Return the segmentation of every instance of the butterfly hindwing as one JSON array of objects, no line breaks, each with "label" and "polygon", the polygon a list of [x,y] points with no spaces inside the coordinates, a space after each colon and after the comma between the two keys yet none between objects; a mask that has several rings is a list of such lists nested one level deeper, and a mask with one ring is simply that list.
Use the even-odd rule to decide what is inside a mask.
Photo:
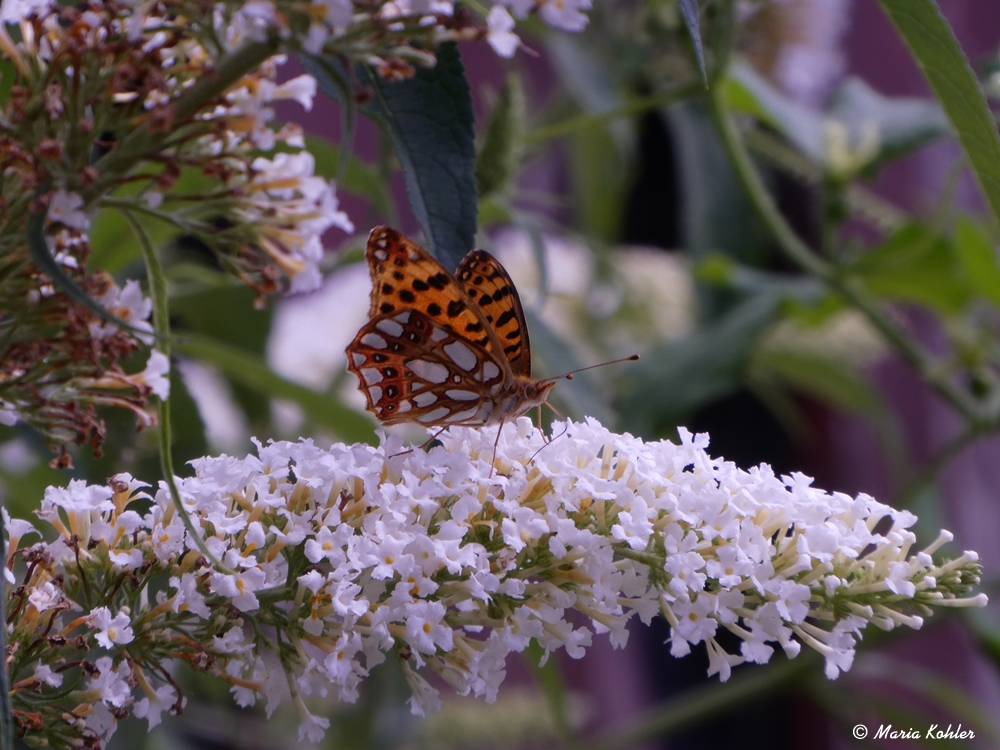
[{"label": "butterfly hindwing", "polygon": [[455,276],[472,302],[477,305],[489,324],[493,326],[501,347],[514,375],[529,377],[531,372],[530,346],[527,327],[522,308],[515,286],[506,271],[494,257],[482,250],[474,250],[465,256],[457,270]]},{"label": "butterfly hindwing", "polygon": [[370,409],[384,425],[413,421],[429,426],[456,424],[483,424],[490,420],[495,402],[504,384],[503,363],[489,353],[470,345],[452,330],[416,309],[379,314],[365,325],[348,348],[348,368],[358,376]]},{"label": "butterfly hindwing", "polygon": [[408,309],[418,310],[439,325],[451,328],[461,338],[502,358],[501,352],[503,348],[492,333],[490,325],[453,276],[435,259],[424,250],[395,230],[387,227],[377,227],[370,233],[366,253],[373,284],[370,312],[371,317]]}]

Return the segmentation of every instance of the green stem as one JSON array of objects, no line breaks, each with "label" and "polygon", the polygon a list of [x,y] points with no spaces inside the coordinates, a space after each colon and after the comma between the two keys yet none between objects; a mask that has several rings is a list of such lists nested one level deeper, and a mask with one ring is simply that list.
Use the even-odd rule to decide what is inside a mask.
[{"label": "green stem", "polygon": [[688,98],[703,90],[701,83],[694,85],[683,86],[664,92],[635,98],[610,111],[593,114],[584,114],[551,124],[538,127],[525,136],[525,143],[529,146],[539,145],[547,141],[582,129],[612,122],[616,120],[626,118]]},{"label": "green stem", "polygon": [[710,91],[709,102],[726,151],[758,215],[777,241],[785,255],[807,272],[821,280],[862,312],[879,332],[940,396],[947,401],[977,430],[991,429],[997,420],[984,406],[951,380],[943,364],[931,355],[879,305],[879,301],[868,292],[859,280],[848,277],[836,267],[817,255],[799,238],[780,212],[751,158],[724,99],[723,87],[717,86]]},{"label": "green stem", "polygon": [[2,515],[3,501],[0,493],[0,569],[0,615],[0,750],[13,750],[13,720],[9,681],[6,664],[6,649],[7,619],[6,611],[7,591],[6,580],[2,571],[6,566],[7,555],[6,548],[6,531]]},{"label": "green stem", "polygon": [[549,710],[557,731],[565,746],[574,747],[578,745],[577,735],[567,713],[566,688],[565,681],[557,666],[557,660],[550,658],[544,666],[540,664],[545,651],[537,641],[533,639],[525,653],[525,662],[533,673],[549,705]]},{"label": "green stem", "polygon": [[722,684],[712,683],[686,692],[676,698],[669,699],[655,706],[626,728],[616,727],[589,743],[583,745],[579,750],[615,750],[633,747],[664,737],[702,721],[709,720],[736,706],[745,707],[756,699],[773,696],[778,689],[785,688],[816,665],[819,655],[809,652],[793,660],[767,667],[748,666],[729,682]]},{"label": "green stem", "polygon": [[[158,336],[157,349],[169,358],[170,354],[170,334],[167,284],[162,265],[145,228],[131,212],[123,210],[121,214],[129,225],[140,246],[146,268],[150,294],[153,305],[153,317],[154,329]],[[190,517],[182,503],[180,494],[176,484],[172,458],[171,439],[170,405],[167,399],[160,399],[157,406],[159,433],[161,470],[170,492],[173,504],[189,535],[201,552],[219,572],[229,575],[235,573],[215,557],[196,530]]]}]

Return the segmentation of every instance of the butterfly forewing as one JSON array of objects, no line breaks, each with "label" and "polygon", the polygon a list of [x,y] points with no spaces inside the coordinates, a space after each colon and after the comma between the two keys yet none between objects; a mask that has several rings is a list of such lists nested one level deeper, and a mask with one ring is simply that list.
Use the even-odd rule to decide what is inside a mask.
[{"label": "butterfly forewing", "polygon": [[500,345],[514,375],[530,377],[531,370],[530,349],[527,327],[522,308],[515,286],[506,271],[494,257],[482,250],[474,250],[464,257],[457,270],[455,276],[472,302],[476,304],[488,323],[493,327]]},{"label": "butterfly forewing", "polygon": [[440,326],[451,328],[460,338],[501,358],[503,349],[493,332],[490,324],[453,276],[436,260],[420,247],[396,231],[387,227],[376,227],[369,237],[366,253],[373,284],[370,312],[371,317],[409,309],[421,312]]},{"label": "butterfly forewing", "polygon": [[413,420],[430,427],[454,424],[479,425],[492,421],[495,402],[504,385],[503,362],[485,350],[470,343],[454,331],[416,309],[379,314],[364,326],[348,348],[349,369],[358,376],[372,412],[386,425]]}]

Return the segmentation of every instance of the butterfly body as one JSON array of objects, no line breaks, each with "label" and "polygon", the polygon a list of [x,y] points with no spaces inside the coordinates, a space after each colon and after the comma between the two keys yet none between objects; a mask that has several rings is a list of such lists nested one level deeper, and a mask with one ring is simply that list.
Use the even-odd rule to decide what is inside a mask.
[{"label": "butterfly body", "polygon": [[554,381],[530,378],[530,349],[523,312],[514,286],[501,264],[481,249],[469,252],[453,276],[424,250],[391,228],[377,226],[370,235],[366,253],[373,284],[370,319],[347,348],[349,370],[358,376],[369,410],[385,425],[412,421],[428,426],[476,426],[494,424],[517,416],[544,402]]}]

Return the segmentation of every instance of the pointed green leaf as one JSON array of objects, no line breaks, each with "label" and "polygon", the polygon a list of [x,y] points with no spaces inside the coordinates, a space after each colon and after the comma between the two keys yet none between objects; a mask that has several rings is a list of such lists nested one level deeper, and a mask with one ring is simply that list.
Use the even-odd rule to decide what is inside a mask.
[{"label": "pointed green leaf", "polygon": [[480,199],[496,194],[503,195],[507,193],[520,164],[525,142],[526,107],[524,93],[520,80],[517,76],[511,75],[507,79],[485,127],[476,161],[476,177]]},{"label": "pointed green leaf", "polygon": [[955,246],[965,271],[966,278],[974,290],[1000,308],[1000,266],[998,262],[996,249],[982,229],[965,216],[959,216],[956,226]]},{"label": "pointed green leaf", "polygon": [[703,47],[700,30],[698,0],[679,0],[679,9],[691,39],[700,72],[704,81],[708,83]]},{"label": "pointed green leaf", "polygon": [[1000,138],[995,121],[985,99],[979,83],[951,29],[934,0],[879,0],[881,6],[892,21],[917,61],[955,130],[974,174],[982,189],[995,217],[1000,218]]},{"label": "pointed green leaf", "polygon": [[[376,122],[387,136],[402,167],[411,208],[424,233],[424,246],[448,267],[454,268],[474,245],[478,202],[475,170],[474,117],[470,90],[457,45],[445,42],[437,51],[437,64],[432,68],[421,68],[408,80],[389,82],[366,66],[359,66],[355,72],[357,79],[371,90],[372,98],[361,106],[361,111]],[[323,58],[321,63],[304,56],[303,66],[317,78],[323,92],[341,101],[345,95],[327,69],[337,69],[340,63],[332,58]]]}]

